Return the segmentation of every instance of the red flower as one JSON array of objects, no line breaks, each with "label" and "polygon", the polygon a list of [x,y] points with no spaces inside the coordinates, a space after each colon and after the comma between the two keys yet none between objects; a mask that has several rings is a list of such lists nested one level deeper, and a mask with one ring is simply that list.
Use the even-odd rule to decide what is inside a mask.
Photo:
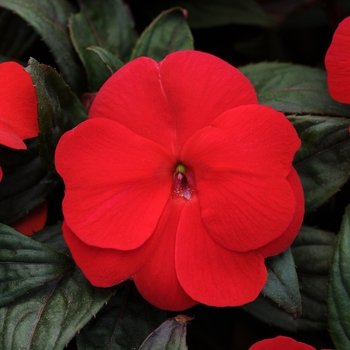
[{"label": "red flower", "polygon": [[63,207],[65,219],[63,227],[64,236],[76,262],[94,286],[108,287],[132,277],[141,294],[154,305],[169,310],[185,309],[199,302],[216,306],[232,306],[244,304],[255,299],[265,284],[267,276],[263,258],[283,252],[291,243],[299,230],[303,215],[303,194],[299,179],[291,163],[300,141],[293,127],[284,115],[268,107],[259,105],[252,85],[239,71],[227,63],[211,55],[194,51],[181,51],[169,55],[159,63],[145,57],[134,60],[123,67],[106,82],[97,95],[91,107],[88,120],[62,136],[56,151],[56,166],[66,185]]},{"label": "red flower", "polygon": [[311,346],[304,343],[299,342],[291,338],[283,336],[278,336],[278,337],[271,339],[266,339],[258,342],[251,346],[249,350],[282,350],[280,349],[287,350],[316,350],[315,348]]},{"label": "red flower", "polygon": [[343,103],[350,103],[350,17],[346,17],[339,25],[334,34],[332,42],[326,54],[325,60],[325,64],[328,75],[327,79],[330,95],[336,100]]},{"label": "red flower", "polygon": [[31,211],[20,220],[10,226],[14,227],[13,228],[27,236],[32,236],[36,232],[41,230],[45,225],[47,219],[48,209],[47,202],[45,201],[36,208]]},{"label": "red flower", "polygon": [[[38,136],[38,126],[37,101],[34,86],[30,76],[21,65],[14,62],[5,62],[0,65],[0,105],[1,109],[0,118],[0,144],[15,149],[24,149],[28,148],[22,140]],[[2,171],[0,167],[0,181],[2,177]]]}]

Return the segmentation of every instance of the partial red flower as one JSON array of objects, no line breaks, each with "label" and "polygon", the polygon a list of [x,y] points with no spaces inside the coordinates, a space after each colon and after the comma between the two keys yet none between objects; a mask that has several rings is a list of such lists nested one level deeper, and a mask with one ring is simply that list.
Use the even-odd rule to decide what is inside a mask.
[{"label": "partial red flower", "polygon": [[238,306],[254,300],[265,284],[267,275],[264,258],[284,251],[293,241],[302,223],[304,203],[300,181],[291,163],[300,141],[293,127],[284,115],[266,106],[259,105],[253,86],[238,70],[220,59],[205,53],[194,51],[181,51],[169,55],[159,63],[145,57],[134,60],[116,72],[102,87],[91,106],[88,120],[62,136],[56,151],[56,166],[66,185],[63,209],[65,219],[63,229],[65,239],[77,264],[94,286],[107,287],[132,278],[141,294],[154,305],[167,310],[181,310],[198,303],[217,306]]},{"label": "partial red flower", "polygon": [[31,211],[20,220],[10,226],[14,227],[13,228],[27,236],[32,236],[35,232],[39,231],[44,228],[47,219],[48,209],[47,202],[45,201],[36,208]]},{"label": "partial red flower", "polygon": [[350,17],[346,17],[339,25],[334,34],[333,39],[325,57],[325,64],[327,72],[327,76],[328,88],[331,96],[336,100],[343,103],[350,103]]},{"label": "partial red flower", "polygon": [[270,339],[266,339],[258,342],[251,346],[249,350],[282,350],[280,349],[287,350],[316,350],[315,348],[311,346],[304,343],[299,342],[291,338],[283,336],[278,336],[278,337]]},{"label": "partial red flower", "polygon": [[[21,65],[14,62],[5,62],[0,65],[0,144],[15,149],[25,149],[27,148],[23,140],[38,136],[38,126],[37,101],[34,86],[30,76]],[[2,171],[0,167],[0,181],[2,177]]]}]

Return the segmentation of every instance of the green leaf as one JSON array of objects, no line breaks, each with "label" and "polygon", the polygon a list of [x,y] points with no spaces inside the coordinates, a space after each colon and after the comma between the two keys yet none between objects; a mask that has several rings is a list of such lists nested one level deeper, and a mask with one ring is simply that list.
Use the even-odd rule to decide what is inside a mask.
[{"label": "green leaf", "polygon": [[324,114],[334,116],[350,116],[350,106],[339,103],[332,99],[329,94],[327,84],[325,71],[319,69],[298,65],[286,63],[260,63],[246,66],[240,68],[241,72],[249,79],[255,88],[258,95],[259,103],[270,106],[287,114]]},{"label": "green leaf", "polygon": [[37,34],[29,27],[25,21],[11,12],[3,8],[0,8],[0,31],[1,35],[0,48],[0,53],[8,57],[9,59],[20,58],[23,54],[33,43],[37,37]]},{"label": "green leaf", "polygon": [[306,212],[311,212],[318,208],[337,192],[342,185],[350,178],[350,143],[349,120],[345,118],[310,116],[291,116],[287,118],[293,123],[302,141],[302,144],[294,159],[294,165],[300,177],[304,189]]},{"label": "green leaf", "polygon": [[302,226],[302,227],[292,246],[292,252],[297,269],[298,272],[309,276],[314,275],[323,275],[327,277],[336,241],[336,235],[330,232],[321,230],[306,226]]},{"label": "green leaf", "polygon": [[0,307],[6,305],[33,288],[55,279],[65,273],[67,270],[72,268],[72,261],[65,255],[51,250],[41,243],[37,242],[7,226],[0,224]]},{"label": "green leaf", "polygon": [[38,153],[38,138],[26,140],[27,150],[15,150],[4,147],[0,147],[1,161],[1,165],[4,175],[0,185],[0,222],[8,224],[11,224],[19,220],[23,217],[30,211],[42,203],[47,196],[57,184],[58,177],[53,174],[48,172],[42,165]]},{"label": "green leaf", "polygon": [[54,162],[54,155],[57,143],[62,134],[66,131],[71,129],[87,118],[87,111],[74,93],[73,93],[60,74],[50,67],[39,63],[32,57],[29,61],[29,65],[26,69],[29,73],[34,81],[39,107],[38,111],[39,119],[39,137],[40,153],[44,166],[51,171],[55,171]]},{"label": "green leaf", "polygon": [[268,270],[268,279],[266,284],[261,293],[269,298],[282,307],[295,318],[300,317],[302,311],[301,298],[299,291],[298,277],[295,269],[294,260],[290,250],[289,249],[275,257],[267,258],[265,262]]},{"label": "green leaf", "polygon": [[150,332],[166,319],[166,312],[159,309],[151,305],[140,296],[132,282],[128,281],[124,286],[119,289],[117,294],[109,300],[109,301],[100,311],[81,331],[77,336],[77,344],[79,350],[103,350],[107,349],[114,350],[137,349]]},{"label": "green leaf", "polygon": [[0,309],[0,343],[4,349],[9,350],[43,349],[48,350],[62,350],[81,328],[100,310],[103,305],[111,296],[115,288],[104,289],[92,287],[82,274],[78,268],[73,271],[68,272],[59,278],[29,292],[12,303],[7,306]]},{"label": "green leaf", "polygon": [[124,63],[120,60],[117,57],[107,50],[97,46],[92,46],[87,48],[87,50],[89,50],[95,53],[105,65],[109,71],[111,76],[114,73],[124,65]]},{"label": "green leaf", "polygon": [[189,27],[186,22],[187,13],[181,8],[177,7],[166,11],[159,15],[142,34],[137,43],[132,53],[131,58],[132,59],[142,56],[150,57],[157,61],[161,60],[170,53],[181,50],[193,50],[193,38]]},{"label": "green leaf", "polygon": [[[255,0],[216,0],[215,2],[210,0],[164,0],[161,2],[155,0],[144,2],[142,9],[153,16],[165,9],[176,6],[179,6],[187,10],[189,17],[189,23],[192,28],[204,28],[234,24],[254,25],[266,27],[269,27],[273,25],[272,21]],[[142,3],[138,5],[142,7]]]},{"label": "green leaf", "polygon": [[51,226],[47,226],[43,229],[39,231],[34,233],[30,238],[41,243],[45,245],[51,249],[62,253],[70,256],[70,252],[63,238],[62,231],[62,223],[60,222]]},{"label": "green leaf", "polygon": [[327,291],[328,271],[335,242],[335,234],[309,227],[303,226],[298,235],[291,248],[297,268],[300,292],[302,301],[302,314],[300,318],[295,319],[276,304],[267,298],[260,296],[253,302],[244,306],[243,309],[252,314],[261,321],[271,324],[276,327],[289,331],[308,331],[323,330],[327,329]]},{"label": "green leaf", "polygon": [[187,350],[186,341],[187,326],[187,322],[193,319],[184,315],[180,315],[169,319],[162,323],[155,331],[150,334],[142,344],[139,350]]},{"label": "green leaf", "polygon": [[43,39],[46,44],[51,50],[65,78],[75,92],[80,93],[84,92],[85,81],[84,74],[79,61],[70,40],[67,29],[67,20],[73,11],[71,4],[65,0],[0,0],[0,6],[16,12],[21,17],[32,26]]},{"label": "green leaf", "polygon": [[105,64],[93,52],[86,50],[88,47],[97,46],[107,50],[125,62],[129,58],[132,48],[135,44],[136,40],[136,34],[133,29],[134,25],[133,21],[126,7],[121,0],[105,0],[97,4],[95,0],[79,1],[81,11],[71,17],[69,21],[72,40],[76,50],[86,70],[91,91],[96,92],[109,77],[110,73]]},{"label": "green leaf", "polygon": [[345,211],[340,231],[338,237],[330,271],[330,278],[328,292],[328,320],[330,329],[330,333],[336,349],[342,350],[346,350],[350,348],[350,315],[349,311],[350,307],[350,228],[350,206],[348,206]]}]

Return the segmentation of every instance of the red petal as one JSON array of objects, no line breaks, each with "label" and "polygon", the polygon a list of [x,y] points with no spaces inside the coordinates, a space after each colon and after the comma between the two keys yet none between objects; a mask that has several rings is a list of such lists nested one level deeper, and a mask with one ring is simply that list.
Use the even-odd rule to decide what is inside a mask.
[{"label": "red petal", "polygon": [[113,119],[138,134],[154,141],[177,153],[188,137],[212,121],[224,111],[241,104],[252,104],[257,103],[256,95],[253,87],[246,77],[235,68],[218,58],[208,54],[196,51],[180,51],[168,55],[159,65],[151,59],[144,57],[135,60],[127,64],[115,73],[103,86],[93,102],[88,118],[101,117]]},{"label": "red petal", "polygon": [[201,218],[200,209],[198,201],[194,198],[191,204],[184,207],[180,220],[177,233],[175,259],[177,276],[186,293],[194,299],[202,303],[213,306],[238,306],[253,301],[265,285],[267,278],[267,273],[263,258],[260,254],[255,252],[241,253],[232,252],[224,248],[213,241],[206,230]]},{"label": "red petal", "polygon": [[47,219],[48,209],[47,202],[45,201],[40,205],[36,208],[31,211],[24,217],[19,221],[11,225],[13,228],[27,236],[32,236],[36,232],[44,228]]},{"label": "red petal", "polygon": [[183,201],[179,202],[175,200],[170,199],[164,210],[154,234],[159,237],[157,248],[148,261],[136,275],[134,280],[137,287],[142,296],[152,304],[162,309],[177,311],[186,309],[198,303],[190,298],[180,285],[176,275],[175,266],[175,246],[176,232],[178,227],[179,217],[183,208]]},{"label": "red petal", "polygon": [[304,343],[299,342],[291,338],[283,336],[278,336],[278,337],[270,339],[266,339],[258,342],[251,346],[249,350],[282,350],[280,349],[287,350],[316,350],[315,348],[311,346]]},{"label": "red petal", "polygon": [[338,101],[344,103],[350,103],[350,89],[349,91],[350,83],[350,17],[346,17],[339,25],[334,34],[332,42],[326,54],[325,60],[325,64],[328,76],[327,78],[329,91],[331,96]]},{"label": "red petal", "polygon": [[94,286],[101,287],[109,287],[120,283],[132,277],[147,261],[154,250],[157,241],[153,236],[143,245],[137,249],[128,251],[124,251],[94,247],[86,244],[77,237],[64,221],[62,227],[64,238],[78,267],[81,269],[85,276]]},{"label": "red petal", "polygon": [[298,174],[293,167],[290,173],[287,178],[294,193],[296,200],[296,208],[293,219],[288,227],[284,233],[279,237],[273,241],[262,247],[258,249],[259,253],[260,253],[265,257],[273,256],[278,254],[287,249],[291,245],[298,233],[302,224],[304,215],[304,195],[302,186]]},{"label": "red petal", "polygon": [[91,106],[89,114],[89,118],[107,118],[115,121],[123,125],[137,134],[154,141],[169,148],[175,139],[175,123],[162,89],[159,74],[159,68],[157,62],[149,58],[142,57],[127,64],[117,71],[102,87],[95,98]]},{"label": "red petal", "polygon": [[225,111],[237,106],[247,104],[257,104],[257,99],[255,91],[249,80],[236,68],[224,61],[212,55],[197,51],[180,51],[168,55],[160,64],[160,77],[167,100],[170,106],[177,125],[177,139],[180,146],[192,135],[199,130],[208,125],[218,116]]},{"label": "red petal", "polygon": [[[34,86],[30,76],[24,69],[22,66],[14,62],[6,62],[1,64],[0,65],[0,79],[1,83],[0,88],[0,102],[1,108],[0,121],[6,124],[12,131],[18,135],[21,140],[34,137],[38,135],[38,130],[37,101]],[[0,139],[0,143],[3,144],[2,139]]]},{"label": "red petal", "polygon": [[65,197],[63,203],[63,212],[68,226],[72,229],[79,239],[89,245],[104,248],[111,248],[123,250],[135,249],[141,245],[150,237],[156,226],[159,218],[170,195],[175,161],[162,147],[133,133],[119,124],[108,119],[95,118],[83,122],[79,126],[63,135],[58,145],[56,153],[56,164],[57,170],[64,180],[66,187]]},{"label": "red petal", "polygon": [[216,242],[228,249],[242,252],[256,249],[272,241],[281,235],[287,228],[293,219],[296,205],[295,197],[290,185],[286,178],[290,171],[292,158],[301,143],[291,123],[286,119],[284,115],[268,107],[256,105],[238,107],[222,114],[210,127],[205,128],[197,133],[186,143],[180,160],[193,171],[200,204],[203,221],[208,231]]},{"label": "red petal", "polygon": [[[19,149],[23,150],[28,148],[27,147],[20,137],[19,137],[17,133],[12,130],[7,124],[0,119],[0,143],[5,146],[8,147],[15,149]],[[0,66],[1,68],[1,63]]]}]

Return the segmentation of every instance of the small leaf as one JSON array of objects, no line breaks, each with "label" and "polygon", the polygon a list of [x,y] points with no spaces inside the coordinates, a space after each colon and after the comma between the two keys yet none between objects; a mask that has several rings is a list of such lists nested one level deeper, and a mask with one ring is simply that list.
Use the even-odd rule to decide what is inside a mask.
[{"label": "small leaf", "polygon": [[160,2],[156,0],[150,0],[143,4],[142,9],[153,16],[165,9],[170,7],[179,6],[187,10],[189,14],[189,23],[192,28],[204,28],[228,25],[231,24],[258,25],[256,26],[270,27],[273,23],[257,2],[256,0],[216,0],[215,2],[210,0],[164,0]]},{"label": "small leaf", "polygon": [[123,61],[127,60],[136,41],[136,34],[133,29],[134,25],[133,21],[126,7],[121,0],[105,0],[97,4],[95,0],[79,1],[81,11],[71,17],[69,21],[72,40],[76,50],[86,70],[88,78],[90,90],[94,92],[98,91],[102,85],[109,77],[110,73],[106,66],[99,57],[92,52],[86,49],[92,46],[97,46],[109,51]]},{"label": "small leaf", "polygon": [[74,127],[87,118],[87,112],[83,105],[65,82],[60,74],[50,67],[38,63],[34,58],[29,59],[29,65],[26,69],[29,73],[34,81],[39,107],[38,111],[39,117],[39,136],[40,154],[44,165],[49,171],[54,171],[54,155],[56,146],[59,139],[64,132]]},{"label": "small leaf", "polygon": [[72,261],[65,255],[54,251],[7,226],[0,224],[0,307],[6,305],[33,288],[55,279],[63,274],[73,266]]},{"label": "small leaf", "polygon": [[98,55],[98,56],[108,69],[111,75],[114,73],[124,65],[124,63],[120,60],[117,57],[107,50],[97,46],[91,46],[86,49],[93,52]]},{"label": "small leaf", "polygon": [[284,63],[259,63],[246,66],[240,68],[241,72],[250,80],[257,92],[259,103],[266,105],[283,112],[287,114],[323,114],[335,116],[350,116],[350,106],[339,103],[332,99],[329,95],[326,78],[326,72],[322,70],[294,64]]},{"label": "small leaf", "polygon": [[350,138],[349,127],[350,121],[345,118],[310,116],[291,116],[287,118],[293,123],[303,144],[297,153],[294,160],[294,165],[300,177],[304,191],[306,212],[311,212],[318,208],[337,192],[342,185],[350,178]]},{"label": "small leaf", "polygon": [[141,35],[132,53],[131,58],[132,59],[142,56],[150,57],[157,61],[161,60],[169,53],[181,50],[193,50],[193,38],[190,29],[186,22],[186,11],[178,7],[165,11],[159,15]]},{"label": "small leaf", "polygon": [[345,211],[335,250],[330,271],[330,278],[328,292],[328,320],[332,339],[336,348],[340,350],[344,349],[345,350],[350,348],[350,316],[349,312],[350,306],[350,225],[350,206],[348,206]]},{"label": "small leaf", "polygon": [[162,323],[155,331],[150,334],[142,344],[139,350],[187,350],[186,341],[187,326],[187,322],[193,319],[192,317],[188,317],[184,315],[180,315],[169,319]]},{"label": "small leaf", "polygon": [[33,27],[52,51],[65,78],[72,88],[79,94],[83,92],[85,81],[84,74],[77,56],[71,43],[67,29],[67,20],[73,11],[72,5],[67,0],[57,0],[53,1],[49,0],[0,0],[0,6],[16,12],[20,16]]},{"label": "small leaf", "polygon": [[109,301],[100,311],[81,331],[77,336],[77,344],[79,350],[102,350],[109,349],[113,350],[138,349],[145,337],[166,318],[166,312],[159,309],[151,305],[140,296],[130,280],[119,289],[117,294],[109,300]]},{"label": "small leaf", "polygon": [[67,273],[59,278],[31,291],[26,294],[7,306],[0,309],[0,343],[4,349],[9,350],[41,349],[50,350],[62,350],[82,327],[95,315],[108,300],[116,289],[111,287],[105,289],[92,287],[82,274],[78,268]]},{"label": "small leaf", "polygon": [[4,147],[0,147],[1,159],[1,164],[4,174],[2,181],[0,183],[0,222],[8,224],[11,224],[19,220],[32,210],[42,203],[47,196],[56,185],[58,181],[58,177],[53,174],[48,172],[42,165],[38,153],[38,138],[25,141],[28,149],[21,151],[11,149]]},{"label": "small leaf", "polygon": [[266,284],[261,293],[269,298],[282,307],[295,318],[300,317],[302,311],[301,298],[299,290],[298,278],[296,273],[294,260],[290,250],[289,249],[275,257],[266,258],[266,264],[268,271],[268,279]]}]

